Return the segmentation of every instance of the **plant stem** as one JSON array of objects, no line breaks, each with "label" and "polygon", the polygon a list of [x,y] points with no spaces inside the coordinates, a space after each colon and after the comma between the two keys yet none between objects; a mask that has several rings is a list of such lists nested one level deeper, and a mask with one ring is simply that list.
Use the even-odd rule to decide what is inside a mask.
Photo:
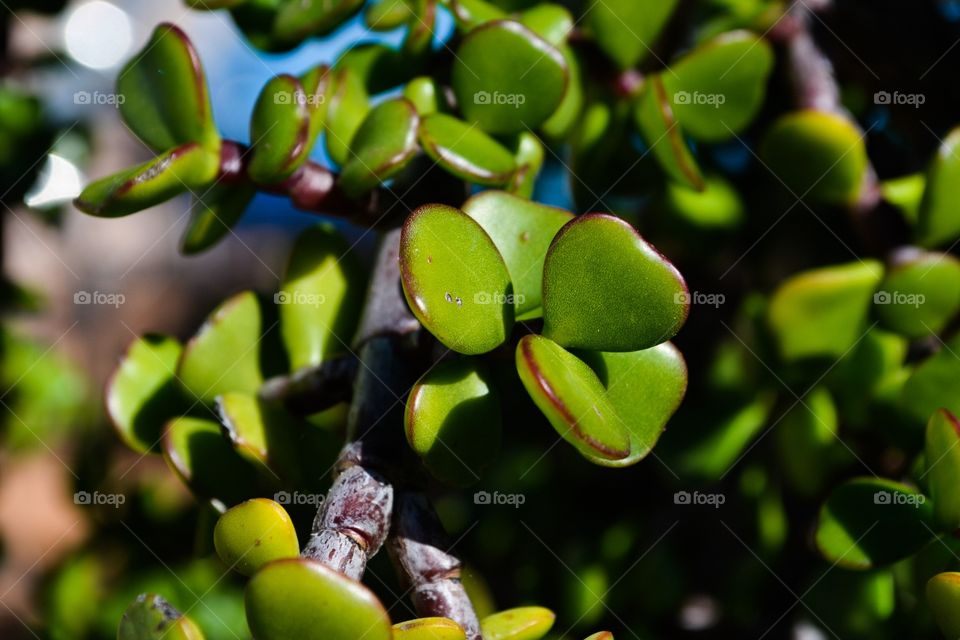
[{"label": "plant stem", "polygon": [[266,381],[260,388],[259,394],[262,400],[283,404],[291,413],[298,415],[310,415],[327,409],[341,402],[348,401],[352,394],[352,386],[359,364],[356,356],[350,353],[323,362],[316,366],[302,368],[288,375],[277,376]]},{"label": "plant stem", "polygon": [[397,495],[393,526],[393,532],[388,543],[388,551],[407,588],[411,590],[413,602],[419,617],[446,617],[455,621],[464,629],[467,640],[481,640],[482,636],[476,613],[461,580],[461,562],[456,556],[451,554],[449,540],[435,512],[427,499],[421,492],[402,491]]},{"label": "plant stem", "polygon": [[221,148],[220,173],[217,179],[220,183],[241,185],[254,184],[258,189],[275,194],[288,196],[294,206],[300,210],[345,218],[358,225],[367,227],[374,226],[385,211],[388,211],[395,198],[388,189],[376,188],[359,200],[350,200],[338,186],[338,174],[309,159],[289,177],[281,182],[269,185],[255,184],[248,175],[249,154],[246,145],[230,140],[223,140]]}]

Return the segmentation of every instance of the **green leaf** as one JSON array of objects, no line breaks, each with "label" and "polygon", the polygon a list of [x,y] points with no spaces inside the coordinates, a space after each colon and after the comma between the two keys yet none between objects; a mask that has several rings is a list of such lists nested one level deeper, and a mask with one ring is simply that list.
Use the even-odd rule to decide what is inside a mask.
[{"label": "green leaf", "polygon": [[481,619],[481,629],[484,640],[538,640],[546,635],[552,627],[556,617],[554,613],[548,609],[541,607],[530,606],[511,609],[496,613]]},{"label": "green leaf", "polygon": [[568,79],[568,70],[564,58],[556,48],[519,23],[507,20],[488,23],[473,30],[465,37],[457,52],[453,65],[451,81],[460,109],[468,121],[479,125],[483,130],[497,134],[517,133],[526,129],[535,129],[554,113],[561,103]]},{"label": "green leaf", "polygon": [[195,143],[187,143],[140,165],[94,182],[87,186],[75,200],[76,207],[91,215],[106,217],[120,217],[154,206],[193,189],[202,189],[215,179],[219,170],[219,155]]},{"label": "green leaf", "polygon": [[677,465],[680,474],[708,480],[718,479],[737,463],[741,455],[767,423],[775,399],[772,394],[762,392],[750,402],[736,408],[732,411],[712,410],[701,419],[708,425],[708,432],[701,436],[690,446],[684,448]]},{"label": "green leaf", "polygon": [[441,0],[449,9],[459,29],[466,33],[483,24],[492,21],[504,19],[508,17],[507,13],[494,4],[483,0]]},{"label": "green leaf", "polygon": [[814,110],[806,110],[783,115],[771,126],[761,146],[761,156],[770,170],[780,180],[798,197],[839,205],[850,205],[859,197],[869,165],[865,143],[859,130],[846,116]]},{"label": "green leaf", "polygon": [[816,535],[816,545],[827,560],[845,568],[861,570],[892,563],[912,555],[934,537],[931,506],[922,494],[905,485],[885,479],[859,478],[844,483],[834,490],[821,509]]},{"label": "green leaf", "polygon": [[522,382],[533,401],[548,419],[559,435],[590,460],[621,461],[631,455],[631,435],[622,423],[614,407],[607,397],[606,390],[594,371],[584,362],[548,338],[528,334],[520,340],[516,353],[516,364]]},{"label": "green leaf", "polygon": [[462,179],[479,185],[500,186],[509,183],[517,169],[514,159],[509,151],[474,125],[470,125],[451,116],[438,113],[424,117],[421,121],[419,139],[426,153],[445,170]]},{"label": "green leaf", "polygon": [[826,388],[818,386],[809,392],[802,403],[796,403],[787,411],[774,428],[774,436],[778,452],[778,460],[785,476],[794,490],[805,496],[812,496],[820,492],[839,463],[846,460],[849,452],[838,441],[838,423],[837,408],[832,396]]},{"label": "green leaf", "polygon": [[264,86],[257,100],[251,120],[250,136],[252,145],[248,173],[251,179],[258,184],[267,185],[282,182],[306,161],[314,142],[311,123],[313,117],[323,118],[317,107],[325,102],[326,82],[318,83],[314,92],[308,93],[299,79],[289,75],[281,75],[273,78]]},{"label": "green leaf", "polygon": [[926,584],[926,600],[935,620],[945,638],[950,639],[960,637],[960,572],[943,572],[933,576]]},{"label": "green leaf", "polygon": [[443,91],[433,79],[427,76],[419,76],[407,83],[403,90],[403,96],[415,106],[417,113],[421,116],[428,116],[441,110],[445,107]]},{"label": "green leaf", "polygon": [[590,635],[584,640],[614,640],[614,637],[612,633],[608,631],[603,631]]},{"label": "green leaf", "polygon": [[623,70],[635,66],[645,59],[656,43],[659,35],[676,8],[677,0],[606,0],[586,5],[588,9],[584,19],[585,26],[592,32],[600,48]]},{"label": "green leaf", "polygon": [[358,11],[363,5],[363,0],[298,0],[294,2],[285,2],[280,6],[273,28],[276,37],[286,43],[295,44],[310,36],[322,36],[328,34]]},{"label": "green leaf", "polygon": [[290,486],[299,486],[305,471],[301,468],[298,456],[301,435],[306,428],[282,408],[265,403],[256,396],[244,393],[230,392],[217,397],[218,410],[226,435],[240,456],[262,471],[266,479],[281,481]]},{"label": "green leaf", "polygon": [[659,344],[673,337],[684,323],[689,311],[689,298],[685,282],[675,267],[623,220],[606,214],[589,214],[573,219],[557,233],[546,256],[543,280],[544,335],[566,347],[605,351],[636,351]]},{"label": "green leaf", "polygon": [[203,640],[204,636],[194,622],[171,606],[164,598],[155,594],[142,594],[126,609],[121,620],[117,636],[118,640]]},{"label": "green leaf", "polygon": [[941,346],[939,351],[918,364],[903,386],[901,394],[901,402],[904,408],[917,423],[923,424],[939,409],[946,408],[954,414],[960,413],[960,336],[956,336]]},{"label": "green leaf", "polygon": [[665,203],[669,213],[682,219],[689,224],[703,230],[725,229],[738,226],[746,217],[745,206],[738,190],[720,174],[709,174],[705,176],[703,190],[698,191],[676,181],[669,181],[666,185]]},{"label": "green leaf", "polygon": [[951,243],[960,235],[960,206],[956,197],[956,186],[960,180],[960,155],[956,152],[960,141],[960,127],[951,131],[942,142],[926,173],[926,185],[921,202],[917,224],[918,241],[925,246],[936,246]]},{"label": "green leaf", "polygon": [[788,361],[811,357],[840,357],[857,343],[867,329],[866,322],[872,302],[873,293],[883,275],[882,265],[875,261],[864,261],[809,270],[793,276],[782,283],[773,295],[768,310],[768,323],[778,343],[781,356]]},{"label": "green leaf", "polygon": [[465,631],[455,622],[447,618],[436,617],[411,620],[393,625],[393,640],[466,640]]},{"label": "green leaf", "polygon": [[313,560],[301,558],[274,561],[257,572],[246,586],[245,601],[248,624],[253,636],[259,640],[327,640],[357,638],[368,640],[391,640],[392,632],[389,617],[376,596],[363,585]]},{"label": "green leaf", "polygon": [[564,94],[560,104],[554,112],[543,124],[541,128],[546,136],[556,139],[563,139],[567,137],[577,123],[583,109],[584,99],[584,90],[580,62],[571,47],[564,45],[559,48],[568,68],[568,80]]},{"label": "green leaf", "polygon": [[364,85],[362,76],[356,71],[348,68],[338,68],[333,73],[327,102],[325,143],[328,154],[340,166],[345,165],[350,157],[350,147],[353,137],[362,124],[370,109],[368,95]]},{"label": "green leaf", "polygon": [[470,355],[488,352],[503,343],[510,334],[514,322],[513,291],[507,267],[492,240],[476,222],[458,209],[442,205],[426,205],[411,213],[403,226],[400,248],[400,270],[404,294],[411,309],[423,325],[446,346],[458,352]]},{"label": "green leaf", "polygon": [[198,55],[186,35],[177,27],[166,22],[157,27],[144,47],[118,75],[117,93],[124,98],[118,104],[121,115],[131,130],[152,149],[159,153],[191,143],[203,146],[214,155],[219,155],[220,139],[213,121],[206,79]]},{"label": "green leaf", "polygon": [[874,297],[875,310],[882,323],[888,328],[911,338],[917,338],[940,333],[960,309],[960,260],[950,254],[932,253],[908,249],[898,253],[893,264],[888,270]]},{"label": "green leaf", "polygon": [[941,409],[934,413],[927,425],[925,443],[925,453],[927,484],[937,520],[944,529],[953,531],[960,528],[960,494],[956,491],[960,483],[960,429],[960,421],[946,409]]},{"label": "green leaf", "polygon": [[174,338],[157,335],[146,335],[134,341],[108,382],[106,389],[106,405],[108,414],[118,434],[125,444],[135,451],[144,453],[155,448],[160,440],[166,421],[175,415],[182,401],[174,374],[182,349],[180,343]]},{"label": "green leaf", "polygon": [[508,189],[511,193],[527,199],[532,198],[538,176],[542,168],[545,157],[545,149],[543,144],[537,136],[528,130],[517,135],[513,146],[515,150],[514,155],[517,171]]},{"label": "green leaf", "polygon": [[294,245],[280,289],[275,297],[279,310],[281,335],[288,354],[292,370],[318,365],[324,361],[345,351],[352,340],[361,312],[366,275],[349,245],[338,231],[331,225],[320,225],[302,232]]},{"label": "green leaf", "polygon": [[916,173],[881,181],[880,187],[884,200],[898,208],[906,220],[913,225],[917,224],[920,213],[919,213],[927,182],[927,177],[922,173]]},{"label": "green leaf", "polygon": [[401,98],[382,103],[369,112],[351,141],[351,155],[341,172],[339,183],[348,197],[358,197],[394,176],[408,164],[418,150],[417,137],[419,117],[413,103]]},{"label": "green leaf", "polygon": [[262,333],[262,326],[260,306],[255,294],[248,291],[236,295],[224,302],[210,315],[201,329],[185,346],[178,368],[178,377],[183,387],[199,401],[211,403],[221,394],[232,391],[255,393],[263,381],[260,369],[259,344]]},{"label": "green leaf", "polygon": [[402,26],[407,23],[412,16],[411,0],[377,0],[367,5],[364,14],[364,20],[369,29],[376,31],[388,31]]},{"label": "green leaf", "polygon": [[559,4],[544,2],[534,6],[520,14],[517,20],[522,24],[554,47],[560,47],[565,44],[574,26],[574,19],[567,8]]},{"label": "green leaf", "polygon": [[252,186],[217,183],[194,199],[190,223],[181,241],[181,253],[188,255],[195,255],[208,249],[225,237],[237,223],[256,194],[256,189]]},{"label": "green leaf", "polygon": [[774,59],[772,47],[761,37],[747,31],[738,31],[724,34],[701,45],[672,65],[670,71],[660,74],[675,117],[687,134],[694,138],[711,142],[727,140],[743,130],[754,119],[763,103],[767,79],[772,71]]},{"label": "green leaf", "polygon": [[677,122],[661,75],[651,75],[644,86],[635,108],[634,115],[639,130],[651,153],[664,171],[671,179],[686,185],[697,191],[703,190],[705,186],[701,170],[697,164],[683,135],[683,127]]},{"label": "green leaf", "polygon": [[237,454],[223,434],[220,425],[212,421],[189,417],[180,417],[168,422],[163,440],[163,453],[168,465],[191,490],[200,497],[218,499],[229,505],[237,504],[257,494],[257,473],[255,468]]},{"label": "green leaf", "polygon": [[485,191],[471,198],[463,204],[463,211],[477,222],[492,239],[507,266],[514,289],[515,312],[518,316],[538,309],[541,305],[544,260],[551,242],[561,227],[574,217],[569,212],[537,203],[500,191]]},{"label": "green leaf", "polygon": [[501,417],[499,397],[486,375],[473,360],[464,359],[439,364],[421,377],[411,390],[407,400],[404,423],[407,440],[413,450],[422,458],[427,469],[438,479],[456,486],[467,486],[479,480],[499,451],[501,436]]},{"label": "green leaf", "polygon": [[420,59],[429,52],[435,36],[437,4],[438,0],[412,0],[412,16],[408,23],[408,29],[402,45],[402,51],[411,61]]},{"label": "green leaf", "polygon": [[[411,55],[381,43],[373,42],[362,44],[349,48],[336,60],[335,67],[339,70],[348,70],[359,78],[364,89],[369,95],[375,95],[397,88],[400,84],[409,79],[419,66],[413,63]],[[429,0],[411,0],[419,5]],[[418,6],[417,11],[421,10],[423,6]]]},{"label": "green leaf", "polygon": [[664,343],[651,348],[630,353],[586,352],[580,355],[584,362],[594,370],[606,390],[606,397],[616,411],[621,425],[630,435],[630,454],[625,458],[611,461],[598,457],[591,460],[595,463],[614,467],[633,465],[648,455],[665,429],[667,422],[680,405],[687,389],[687,368],[682,353],[671,343]]},{"label": "green leaf", "polygon": [[299,553],[299,543],[294,525],[290,517],[282,506],[271,500],[256,498],[242,503],[226,511],[218,520],[214,529],[214,542],[217,553],[224,563],[241,574],[249,576],[271,561],[286,558],[297,557]]}]

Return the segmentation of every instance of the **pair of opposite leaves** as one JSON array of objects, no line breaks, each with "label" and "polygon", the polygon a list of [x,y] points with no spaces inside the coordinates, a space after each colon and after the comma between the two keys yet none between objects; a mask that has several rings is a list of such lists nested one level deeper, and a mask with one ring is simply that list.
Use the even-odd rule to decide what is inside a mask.
[{"label": "pair of opposite leaves", "polygon": [[[613,466],[632,464],[647,455],[685,392],[687,372],[681,355],[668,341],[684,323],[690,306],[686,286],[678,271],[627,223],[610,215],[592,214],[575,218],[567,212],[491,190],[468,200],[462,210],[440,205],[423,206],[408,218],[401,233],[400,260],[401,279],[407,302],[421,323],[446,347],[465,355],[485,354],[509,340],[515,322],[544,317],[544,334],[522,337],[515,353],[519,375],[530,396],[560,434],[592,462]],[[456,481],[454,468],[470,470],[488,454],[482,447],[470,452],[466,461],[444,452],[450,442],[483,440],[499,410],[497,395],[477,359],[463,359],[438,365],[415,385],[408,400],[406,420],[407,437],[434,472]],[[470,411],[456,411],[469,403]]]}]

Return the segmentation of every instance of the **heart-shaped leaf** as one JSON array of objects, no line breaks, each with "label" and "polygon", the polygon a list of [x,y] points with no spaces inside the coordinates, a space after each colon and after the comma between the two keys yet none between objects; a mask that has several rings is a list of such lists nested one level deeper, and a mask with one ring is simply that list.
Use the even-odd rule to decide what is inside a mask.
[{"label": "heart-shaped leaf", "polygon": [[955,638],[960,637],[960,572],[943,572],[933,576],[926,584],[926,600],[935,620],[945,638]]},{"label": "heart-shaped leaf", "polygon": [[470,355],[484,353],[502,344],[510,334],[514,322],[513,291],[507,267],[493,242],[480,225],[460,210],[442,205],[426,205],[411,213],[403,227],[400,246],[400,266],[403,289],[408,304],[421,323],[446,346],[458,352]]},{"label": "heart-shaped leaf", "polygon": [[552,627],[556,617],[552,611],[543,607],[527,606],[507,610],[490,615],[481,620],[481,629],[484,640],[538,640],[546,635]]},{"label": "heart-shaped leaf", "polygon": [[911,250],[900,251],[887,272],[874,297],[875,309],[878,317],[887,328],[912,338],[916,338],[939,333],[960,310],[960,261],[952,255]]},{"label": "heart-shaped leaf", "polygon": [[466,119],[491,133],[508,134],[536,128],[555,112],[562,100],[568,79],[568,71],[564,58],[556,48],[518,22],[504,20],[488,23],[472,30],[464,39],[454,60],[451,81],[460,108]]},{"label": "heart-shaped leaf", "polygon": [[350,157],[342,170],[339,183],[348,197],[357,197],[392,177],[404,168],[416,153],[419,117],[413,103],[401,98],[384,102],[371,110],[352,139]]},{"label": "heart-shaped leaf", "polygon": [[162,597],[155,594],[141,594],[125,611],[120,623],[117,636],[118,640],[204,640],[204,635],[192,620],[179,612]]},{"label": "heart-shaped leaf", "polygon": [[91,215],[106,217],[120,217],[155,206],[189,190],[204,188],[215,179],[219,170],[219,155],[196,143],[189,143],[174,148],[151,160],[116,174],[98,180],[87,186],[75,200],[76,207]]},{"label": "heart-shaped leaf", "polygon": [[768,311],[768,322],[778,343],[781,356],[789,361],[810,357],[840,357],[865,334],[867,317],[873,300],[873,294],[883,275],[883,268],[878,262],[871,260],[804,271],[791,277],[781,284],[772,297]]},{"label": "heart-shaped leaf", "polygon": [[223,434],[220,425],[212,421],[190,417],[179,417],[167,423],[163,441],[163,453],[168,465],[191,490],[200,497],[218,499],[229,505],[237,504],[257,494],[257,473],[254,467],[238,455]]},{"label": "heart-shaped leaf", "polygon": [[206,80],[198,55],[186,35],[176,26],[165,22],[157,27],[144,47],[120,73],[117,83],[118,94],[124,98],[118,104],[121,115],[131,130],[156,152],[162,152],[191,143],[199,144],[215,155],[219,154],[220,139],[213,121]]},{"label": "heart-shaped leaf", "polygon": [[953,242],[960,234],[960,208],[956,196],[956,186],[960,180],[960,154],[957,149],[960,145],[960,127],[950,132],[942,142],[926,173],[926,185],[920,205],[917,227],[919,242],[925,246],[936,246]]},{"label": "heart-shaped leaf", "polygon": [[456,486],[467,486],[477,482],[499,451],[501,435],[501,417],[499,397],[482,370],[471,360],[464,359],[439,364],[420,378],[411,390],[407,400],[404,423],[407,440],[413,450],[422,457],[426,466],[435,477]]},{"label": "heart-shaped leaf", "polygon": [[685,395],[687,384],[687,367],[681,352],[672,343],[664,343],[648,349],[627,353],[595,352],[585,352],[580,356],[586,364],[592,368],[606,389],[606,397],[616,411],[621,424],[630,435],[630,454],[625,458],[611,461],[600,457],[592,459],[594,463],[618,467],[634,464],[649,454]]},{"label": "heart-shaped leaf", "polygon": [[541,305],[544,260],[551,242],[561,227],[574,217],[567,211],[537,203],[500,191],[485,191],[471,198],[463,204],[463,211],[477,222],[491,238],[505,262],[514,288],[515,311],[518,316],[538,309]]},{"label": "heart-shaped leaf", "polygon": [[282,182],[306,161],[315,139],[310,135],[318,129],[312,123],[313,118],[323,119],[322,107],[325,101],[326,82],[319,82],[309,94],[300,79],[284,74],[273,78],[264,86],[257,100],[251,120],[250,133],[252,147],[248,171],[250,178],[258,184],[267,185]]},{"label": "heart-shaped leaf", "polygon": [[943,528],[951,531],[960,528],[960,495],[956,490],[960,483],[960,427],[960,423],[954,415],[945,409],[939,409],[931,418],[927,426],[925,442],[925,454],[927,482],[936,518]]},{"label": "heart-shaped leaf", "polygon": [[922,494],[905,485],[888,480],[869,477],[851,480],[835,489],[822,507],[816,534],[816,544],[826,559],[843,567],[854,569],[866,569],[891,563],[911,555],[934,538],[932,507]]},{"label": "heart-shaped leaf", "polygon": [[351,342],[358,322],[363,302],[363,292],[366,274],[340,233],[332,225],[321,225],[302,232],[294,245],[280,289],[275,298],[279,308],[280,329],[292,370],[313,366],[343,352]]},{"label": "heart-shaped leaf", "polygon": [[363,6],[365,0],[299,0],[295,2],[287,2],[281,3],[273,28],[275,36],[284,43],[295,44],[310,36],[322,36],[328,34],[349,18]]},{"label": "heart-shaped leaf", "polygon": [[219,183],[199,194],[194,200],[190,223],[181,241],[181,252],[186,255],[193,255],[204,251],[220,241],[237,223],[256,194],[256,188],[248,185],[230,185]]},{"label": "heart-shaped leaf", "polygon": [[290,517],[282,506],[271,500],[256,498],[242,503],[226,511],[218,520],[214,529],[214,542],[217,553],[224,563],[244,575],[250,576],[263,566],[272,561],[284,558],[298,557],[299,543],[294,525]]},{"label": "heart-shaped leaf", "polygon": [[623,70],[637,65],[648,55],[675,9],[678,0],[605,0],[585,5],[588,11],[584,17],[585,26],[591,30],[600,48]]},{"label": "heart-shaped leaf", "polygon": [[455,622],[447,618],[436,617],[411,620],[393,625],[393,640],[466,640],[465,631]]},{"label": "heart-shaped leaf", "polygon": [[325,143],[328,154],[340,166],[345,165],[350,158],[350,146],[354,136],[370,110],[368,94],[360,73],[349,68],[338,68],[333,71],[327,102],[325,129]]},{"label": "heart-shaped leaf", "polygon": [[683,130],[674,113],[661,75],[652,75],[648,79],[638,100],[634,114],[637,125],[643,138],[655,159],[670,178],[698,191],[704,188],[704,180],[700,169],[695,160],[683,135]]},{"label": "heart-shaped leaf", "polygon": [[138,452],[144,453],[155,448],[160,441],[165,423],[176,414],[183,401],[175,379],[175,371],[182,349],[180,343],[174,338],[157,335],[146,335],[133,342],[107,384],[106,391],[106,405],[108,414],[119,436],[127,446]]},{"label": "heart-shaped leaf", "polygon": [[606,390],[594,371],[584,362],[548,338],[528,334],[520,340],[516,353],[516,363],[521,380],[529,395],[560,435],[590,460],[621,461],[631,455],[631,434],[622,423],[607,395]]},{"label": "heart-shaped leaf", "polygon": [[950,340],[937,352],[918,364],[903,386],[901,394],[901,405],[917,423],[923,424],[939,409],[946,408],[955,415],[960,414],[960,340],[960,336],[956,336]]},{"label": "heart-shaped leaf", "polygon": [[589,214],[577,218],[566,224],[556,235],[546,256],[543,279],[544,335],[566,347],[605,351],[636,351],[654,346],[672,338],[684,323],[689,311],[689,299],[685,282],[675,267],[640,236],[629,224],[618,218],[603,214]]},{"label": "heart-shaped leaf", "polygon": [[226,435],[240,456],[261,470],[268,480],[283,480],[288,486],[298,486],[304,474],[298,459],[299,436],[304,430],[304,425],[300,424],[282,408],[265,403],[255,396],[243,393],[231,392],[218,397],[217,406]]},{"label": "heart-shaped leaf", "polygon": [[839,205],[849,205],[857,199],[863,186],[869,163],[863,137],[855,125],[846,116],[820,111],[806,110],[785,114],[770,127],[761,147],[761,156],[770,170],[798,197]]},{"label": "heart-shaped leaf", "polygon": [[246,614],[250,630],[257,640],[327,640],[357,638],[368,640],[391,640],[392,632],[389,617],[377,597],[363,585],[313,560],[301,558],[274,561],[257,572],[247,584],[245,595]]},{"label": "heart-shaped leaf", "polygon": [[474,125],[470,125],[451,116],[438,113],[422,118],[419,134],[420,141],[426,153],[436,162],[446,170],[461,179],[481,185],[500,186],[509,183],[516,170],[515,160],[509,151]]},{"label": "heart-shaped leaf", "polygon": [[687,134],[694,138],[714,142],[728,139],[741,131],[753,120],[763,103],[767,80],[773,67],[774,58],[771,46],[761,37],[746,31],[738,31],[724,34],[701,45],[672,65],[669,71],[661,75],[674,115]]},{"label": "heart-shaped leaf", "polygon": [[199,401],[210,403],[218,396],[231,391],[255,393],[264,380],[260,370],[259,345],[262,333],[262,325],[260,305],[254,293],[248,291],[236,295],[226,301],[213,311],[199,331],[185,346],[178,368],[178,378],[185,389]]}]

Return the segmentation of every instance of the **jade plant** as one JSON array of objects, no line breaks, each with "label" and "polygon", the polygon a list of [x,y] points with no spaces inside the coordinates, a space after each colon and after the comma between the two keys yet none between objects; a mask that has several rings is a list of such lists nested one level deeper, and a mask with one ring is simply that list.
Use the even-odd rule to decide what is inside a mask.
[{"label": "jade plant", "polygon": [[[202,253],[233,234],[258,192],[285,197],[301,212],[325,216],[295,240],[279,285],[269,295],[246,290],[222,302],[188,341],[151,333],[134,340],[106,387],[106,409],[121,441],[141,456],[159,456],[191,492],[218,515],[209,537],[222,563],[246,579],[243,611],[256,640],[448,639],[535,640],[550,633],[556,615],[539,605],[478,613],[481,590],[470,583],[432,498],[441,490],[465,492],[502,468],[523,430],[549,424],[553,441],[540,458],[565,455],[620,475],[655,458],[675,478],[721,484],[731,473],[748,502],[765,558],[775,557],[787,543],[788,498],[822,502],[809,544],[831,564],[852,572],[859,612],[848,628],[889,617],[896,581],[910,581],[947,637],[957,637],[960,594],[949,558],[924,556],[936,542],[953,555],[951,535],[960,529],[959,359],[960,261],[950,252],[960,235],[960,214],[953,191],[960,169],[952,132],[922,172],[882,177],[868,153],[865,129],[813,33],[827,2],[707,1],[687,12],[674,0],[615,0],[561,4],[504,0],[188,1],[193,10],[225,10],[252,46],[276,54],[328,35],[358,14],[371,31],[400,32],[399,45],[358,41],[332,63],[270,78],[255,101],[247,141],[225,139],[217,128],[202,58],[179,26],[162,23],[117,77],[119,115],[156,157],[87,185],[74,204],[88,215],[122,217],[189,194],[193,210],[180,246],[184,255]],[[749,216],[744,181],[730,175],[721,159],[733,147],[763,170],[748,180],[789,199],[786,213],[803,208],[853,255],[765,261],[749,254],[780,219],[718,270],[715,251]],[[688,365],[673,339],[709,299],[722,306],[724,296],[695,290],[673,262],[695,272],[737,273],[747,284],[707,346],[696,343],[696,402],[686,402]],[[120,621],[120,640],[204,637],[199,625],[156,593],[143,593]],[[384,547],[417,617],[397,620],[371,588],[369,563]],[[614,577],[591,565],[582,572],[579,605],[590,624]],[[567,169],[572,205],[566,209],[545,204],[547,168]],[[624,534],[610,523],[584,523],[604,530],[604,552],[621,560]],[[365,259],[343,232],[345,224],[377,238],[376,251]],[[897,464],[867,464],[876,443],[897,448]],[[767,94],[776,81],[793,88],[788,104]],[[435,34],[443,13],[455,30],[446,40]],[[842,239],[818,213],[846,221]],[[759,464],[752,452],[767,445],[773,451]],[[737,270],[742,259],[756,267],[749,278]]]}]

